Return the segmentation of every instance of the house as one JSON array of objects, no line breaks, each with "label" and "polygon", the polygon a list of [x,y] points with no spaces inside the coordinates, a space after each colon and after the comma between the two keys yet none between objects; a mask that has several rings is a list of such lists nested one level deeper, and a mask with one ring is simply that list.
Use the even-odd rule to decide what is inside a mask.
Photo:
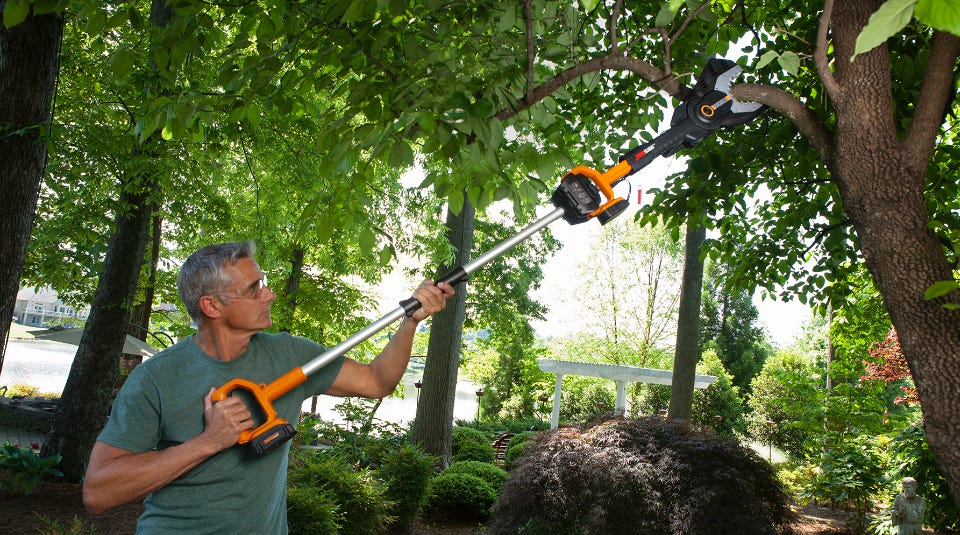
[{"label": "house", "polygon": [[18,292],[13,314],[15,321],[23,325],[40,327],[50,324],[61,325],[69,327],[76,323],[81,322],[87,318],[89,314],[90,306],[85,306],[82,310],[77,310],[73,307],[65,304],[59,299],[57,294],[50,286],[39,288],[22,288]]}]

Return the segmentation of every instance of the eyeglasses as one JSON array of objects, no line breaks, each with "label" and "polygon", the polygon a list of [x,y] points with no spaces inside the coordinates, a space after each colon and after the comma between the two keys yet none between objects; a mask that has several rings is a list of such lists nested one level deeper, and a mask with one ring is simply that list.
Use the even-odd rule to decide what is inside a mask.
[{"label": "eyeglasses", "polygon": [[261,295],[263,289],[268,287],[268,283],[265,275],[255,281],[246,287],[235,290],[236,295],[229,295],[221,293],[219,294],[223,297],[232,298],[253,300],[258,299]]}]

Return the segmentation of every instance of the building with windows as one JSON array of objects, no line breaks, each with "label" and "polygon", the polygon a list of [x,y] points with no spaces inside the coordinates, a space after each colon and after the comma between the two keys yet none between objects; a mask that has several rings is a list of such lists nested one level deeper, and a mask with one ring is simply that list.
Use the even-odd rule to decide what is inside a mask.
[{"label": "building with windows", "polygon": [[14,321],[23,325],[34,327],[38,327],[54,325],[62,325],[66,327],[70,327],[85,320],[89,316],[90,306],[85,306],[82,310],[77,310],[73,307],[65,304],[59,299],[57,294],[50,286],[40,288],[22,288],[18,293],[13,315]]}]

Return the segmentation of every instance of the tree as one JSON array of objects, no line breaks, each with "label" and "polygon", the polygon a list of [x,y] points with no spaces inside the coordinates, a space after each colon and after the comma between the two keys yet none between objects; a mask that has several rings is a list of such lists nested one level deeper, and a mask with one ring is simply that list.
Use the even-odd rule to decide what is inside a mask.
[{"label": "tree", "polygon": [[41,183],[48,156],[49,127],[58,70],[59,50],[64,21],[57,13],[35,9],[28,3],[0,1],[0,10],[3,14],[3,22],[0,26],[0,178],[0,204],[3,208],[0,218],[0,287],[0,329],[4,342],[0,348],[0,370],[2,366],[8,333],[19,287],[20,277],[28,244]]}]

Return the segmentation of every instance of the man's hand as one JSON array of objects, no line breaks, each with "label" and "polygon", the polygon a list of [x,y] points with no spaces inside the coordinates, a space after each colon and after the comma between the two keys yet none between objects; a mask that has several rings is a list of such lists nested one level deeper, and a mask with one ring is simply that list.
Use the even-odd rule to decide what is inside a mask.
[{"label": "man's hand", "polygon": [[212,387],[203,400],[204,408],[205,429],[201,436],[207,441],[218,451],[226,449],[236,444],[241,432],[255,427],[250,411],[242,400],[236,396],[228,396],[225,400],[213,404],[212,395],[217,389]]},{"label": "man's hand", "polygon": [[453,288],[450,284],[443,282],[436,284],[430,279],[425,279],[417,289],[413,293],[412,297],[421,303],[421,307],[415,311],[410,316],[411,319],[418,323],[431,315],[444,309],[447,300],[455,293]]}]

